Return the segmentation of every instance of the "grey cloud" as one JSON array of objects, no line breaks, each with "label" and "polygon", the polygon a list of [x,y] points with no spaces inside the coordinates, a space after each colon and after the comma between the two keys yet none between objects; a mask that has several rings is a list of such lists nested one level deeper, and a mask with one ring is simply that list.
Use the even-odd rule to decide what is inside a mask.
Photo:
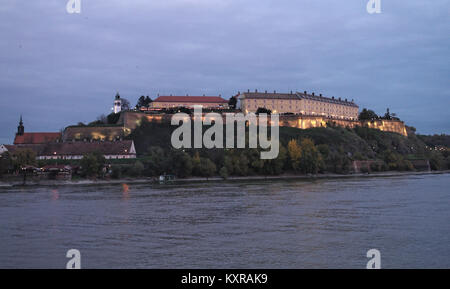
[{"label": "grey cloud", "polygon": [[65,12],[65,0],[41,1],[5,0],[0,7],[0,82],[2,126],[0,133],[1,141],[11,143],[20,113],[24,114],[26,131],[58,130],[68,124],[95,119],[97,115],[109,112],[113,96],[117,90],[133,102],[142,94],[154,96],[158,93],[189,94],[221,94],[228,98],[239,90],[253,89],[285,91],[304,90],[355,99],[362,107],[370,107],[381,113],[389,107],[422,133],[450,133],[448,122],[450,51],[449,1],[420,1],[382,0],[383,14],[370,16],[365,10],[366,0],[334,1],[330,0],[278,1],[258,0],[237,1],[229,0],[132,0],[128,1],[82,0],[82,14],[70,15]]}]

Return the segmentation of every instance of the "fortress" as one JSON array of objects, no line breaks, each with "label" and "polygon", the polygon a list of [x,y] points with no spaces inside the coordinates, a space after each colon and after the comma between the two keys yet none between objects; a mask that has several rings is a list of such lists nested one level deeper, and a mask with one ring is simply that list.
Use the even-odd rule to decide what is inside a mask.
[{"label": "fortress", "polygon": [[[159,97],[157,102],[140,109],[123,109],[119,93],[115,97],[113,110],[114,122],[89,125],[69,126],[62,132],[25,132],[23,122],[21,117],[13,145],[0,145],[0,154],[6,151],[14,152],[18,149],[32,149],[36,154],[38,159],[81,159],[84,153],[101,151],[106,159],[123,159],[136,158],[137,154],[132,140],[123,140],[135,129],[141,124],[144,118],[149,122],[170,124],[173,114],[179,111],[189,112],[188,110],[194,106],[199,105],[205,108],[220,113],[225,123],[226,112],[247,114],[251,113],[266,112],[279,114],[279,125],[283,127],[290,127],[302,129],[336,126],[349,128],[366,127],[407,136],[405,123],[396,118],[387,117],[370,120],[358,120],[359,107],[351,100],[336,98],[328,98],[321,95],[302,93],[260,93],[256,92],[239,93],[233,98],[240,101],[240,109],[235,109],[230,99],[230,104],[220,97],[199,97],[179,96]],[[195,117],[191,114],[191,120]]]},{"label": "fortress", "polygon": [[[337,126],[353,128],[357,126],[364,126],[388,132],[392,132],[407,136],[406,128],[404,122],[397,120],[385,120],[383,119],[371,121],[350,120],[340,119],[335,119],[324,116],[313,116],[291,115],[280,115],[280,126],[297,128],[302,129],[316,128],[317,127]],[[155,115],[137,112],[125,112],[119,120],[123,125],[124,133],[130,132],[141,124],[142,118],[146,118],[150,122],[163,123],[170,123],[172,115],[163,114]]]},{"label": "fortress", "polygon": [[[113,126],[91,127],[70,127],[66,128],[63,134],[64,141],[77,141],[88,139],[112,141],[127,136],[137,127],[141,124],[143,118],[150,122],[161,123],[171,123],[172,114],[150,114],[145,112],[129,111],[122,111],[121,115],[117,124]],[[316,115],[316,116],[311,115],[307,116],[299,115],[280,115],[280,126],[297,128],[302,129],[306,129],[320,127],[337,126],[353,128],[357,126],[363,126],[376,129],[383,131],[397,133],[407,137],[407,132],[404,122],[397,120],[388,120],[382,119],[370,121],[365,121],[345,119],[336,119],[325,116]]]},{"label": "fortress", "polygon": [[[234,98],[240,101],[240,109],[233,112],[241,112],[245,114],[263,109],[279,114],[280,126],[305,129],[334,126],[353,128],[358,126],[371,128],[407,136],[406,125],[397,118],[388,119],[358,120],[359,107],[351,100],[332,97],[330,98],[319,95],[297,92],[283,93],[249,92],[243,93],[238,93]],[[82,141],[104,141],[115,142],[120,141],[131,133],[145,119],[150,122],[161,123],[170,123],[174,112],[181,107],[188,108],[194,105],[201,105],[206,108],[214,109],[219,112],[225,117],[224,113],[230,109],[225,100],[220,97],[179,96],[160,97],[146,109],[122,110],[122,98],[117,94],[114,100],[113,112],[118,116],[118,121],[114,124],[105,124],[93,126],[69,126],[61,133],[24,133],[21,120],[14,144],[39,143],[46,143],[56,141],[64,143]],[[167,109],[172,109],[171,113]]]}]

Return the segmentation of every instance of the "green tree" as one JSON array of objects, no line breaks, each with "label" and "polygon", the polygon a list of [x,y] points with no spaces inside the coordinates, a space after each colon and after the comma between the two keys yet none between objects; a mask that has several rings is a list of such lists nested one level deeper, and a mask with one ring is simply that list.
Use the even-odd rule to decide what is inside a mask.
[{"label": "green tree", "polygon": [[442,155],[438,152],[432,152],[430,158],[429,157],[430,166],[431,170],[438,170],[445,169],[446,165],[445,166],[445,161]]},{"label": "green tree", "polygon": [[120,179],[122,176],[122,166],[118,165],[112,166],[112,172],[111,177],[114,179]]},{"label": "green tree", "polygon": [[288,154],[286,148],[280,143],[279,149],[279,153],[277,157],[277,158],[270,160],[266,160],[264,163],[264,172],[267,174],[274,175],[278,175],[283,173],[286,165],[287,157],[288,159],[287,154]]},{"label": "green tree", "polygon": [[145,97],[143,94],[138,100],[137,105],[136,103],[136,107],[137,109],[144,108],[148,108],[152,102],[151,98],[148,96]]},{"label": "green tree", "polygon": [[233,96],[229,99],[229,100],[228,104],[230,108],[235,109],[236,109],[237,102],[237,98]]},{"label": "green tree", "polygon": [[193,164],[192,159],[189,154],[179,150],[175,150],[170,153],[171,163],[171,167],[169,171],[170,171],[175,175],[179,177],[183,178],[191,176],[193,168]]},{"label": "green tree", "polygon": [[4,153],[0,155],[0,177],[6,173],[11,166],[12,165],[11,154],[8,152],[4,152]]},{"label": "green tree", "polygon": [[348,173],[350,171],[351,161],[342,150],[339,152],[331,152],[328,157],[326,161],[327,167],[326,165],[327,170],[335,173],[342,174]]},{"label": "green tree", "polygon": [[328,145],[326,144],[321,144],[317,146],[317,148],[319,151],[323,158],[323,159],[327,159],[330,153],[330,149]]},{"label": "green tree", "polygon": [[302,172],[316,174],[319,170],[322,165],[322,157],[319,152],[317,148],[312,140],[308,138],[303,138],[300,144],[301,150],[300,165]]},{"label": "green tree", "polygon": [[400,155],[397,153],[390,150],[387,150],[383,152],[382,156],[384,161],[387,165],[389,170],[398,170],[399,168],[399,164],[401,163],[402,159],[401,155]]},{"label": "green tree", "polygon": [[192,158],[192,171],[195,176],[202,176],[203,171],[202,173],[201,159],[199,154],[197,150],[194,154],[194,155]]},{"label": "green tree", "polygon": [[366,159],[361,152],[356,152],[355,154],[354,152],[353,159],[356,160],[364,160]]},{"label": "green tree", "polygon": [[145,101],[145,105],[147,108],[151,106],[149,105],[154,101],[148,96],[146,96]]},{"label": "green tree", "polygon": [[138,100],[137,105],[136,103],[136,108],[139,109],[146,106],[145,96],[143,94]]},{"label": "green tree", "polygon": [[118,121],[121,114],[119,113],[115,114],[117,113],[113,113],[109,114],[106,118],[107,118],[107,123],[110,124],[116,124]]},{"label": "green tree", "polygon": [[15,170],[18,170],[25,166],[36,166],[37,164],[36,158],[36,154],[33,150],[29,149],[18,149],[13,153],[12,158],[12,164]]},{"label": "green tree", "polygon": [[227,173],[230,175],[233,175],[234,171],[233,170],[234,166],[233,165],[233,159],[231,151],[229,152],[231,153],[226,153],[225,157],[224,158],[223,164],[226,169],[227,169]]},{"label": "green tree", "polygon": [[233,163],[234,169],[232,170],[236,173],[235,174],[242,176],[246,176],[248,175],[249,165],[249,161],[246,155],[242,152],[241,152],[238,154],[234,155],[233,159]]},{"label": "green tree", "polygon": [[207,179],[210,177],[214,176],[216,172],[216,166],[210,159],[206,158],[201,158],[201,162],[202,176],[206,177]]},{"label": "green tree", "polygon": [[227,169],[224,165],[219,171],[219,175],[225,180],[229,177],[229,174]]},{"label": "green tree", "polygon": [[288,146],[288,153],[291,166],[291,168],[295,171],[300,171],[300,160],[302,155],[302,151],[300,146],[298,145],[297,140],[293,139],[289,141]]},{"label": "green tree", "polygon": [[138,177],[142,176],[143,173],[145,168],[142,162],[138,160],[132,165],[129,171],[129,175],[132,177]]},{"label": "green tree", "polygon": [[271,110],[263,107],[259,107],[256,112],[256,114],[261,114],[259,113],[264,114],[264,113],[267,114],[271,114],[272,112]]},{"label": "green tree", "polygon": [[260,174],[258,173],[263,173],[264,163],[265,165],[265,160],[262,160],[260,157],[260,151],[259,151],[256,149],[250,149],[247,154],[248,162],[249,160],[249,165],[251,169],[251,173],[255,173]]},{"label": "green tree", "polygon": [[103,155],[101,153],[97,152],[92,152],[94,153],[89,153],[83,156],[83,157],[80,163],[81,165],[82,170],[82,174],[83,176],[95,178],[99,176],[102,172],[105,163],[105,159]]},{"label": "green tree", "polygon": [[373,110],[369,110],[365,108],[364,108],[359,115],[359,119],[362,120],[375,120],[379,118],[379,117]]},{"label": "green tree", "polygon": [[150,147],[149,147],[143,159],[144,168],[144,174],[147,176],[158,176],[164,173],[166,173],[168,166],[167,167],[168,161],[164,151],[161,147],[157,146],[152,146]]}]

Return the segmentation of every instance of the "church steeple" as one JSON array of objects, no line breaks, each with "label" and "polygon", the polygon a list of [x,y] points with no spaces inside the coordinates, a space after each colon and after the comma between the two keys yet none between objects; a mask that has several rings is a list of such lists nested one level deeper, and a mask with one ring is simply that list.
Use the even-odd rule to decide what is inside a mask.
[{"label": "church steeple", "polygon": [[20,136],[24,134],[24,128],[23,124],[22,115],[20,116],[20,120],[18,128],[17,135],[21,135]]}]

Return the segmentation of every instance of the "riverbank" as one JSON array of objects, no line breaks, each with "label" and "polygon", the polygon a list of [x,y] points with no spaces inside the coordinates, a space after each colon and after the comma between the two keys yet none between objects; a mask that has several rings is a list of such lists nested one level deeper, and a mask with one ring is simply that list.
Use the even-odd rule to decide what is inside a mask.
[{"label": "riverbank", "polygon": [[[216,182],[241,181],[276,180],[293,180],[297,179],[310,180],[318,179],[363,178],[386,177],[400,176],[423,175],[450,174],[450,170],[443,171],[401,172],[392,171],[388,172],[348,174],[330,174],[304,175],[300,175],[286,174],[274,176],[235,176],[224,179],[221,177],[212,177],[208,178],[200,177],[193,177],[181,179],[177,179],[169,183],[172,184],[193,183]],[[29,181],[25,185],[21,182],[16,182],[0,181],[0,188],[31,186],[77,186],[100,185],[128,184],[157,184],[161,183],[153,178],[125,178],[121,179],[113,179],[105,180],[101,179],[93,180],[89,179],[73,180],[41,180],[37,182]]]}]

